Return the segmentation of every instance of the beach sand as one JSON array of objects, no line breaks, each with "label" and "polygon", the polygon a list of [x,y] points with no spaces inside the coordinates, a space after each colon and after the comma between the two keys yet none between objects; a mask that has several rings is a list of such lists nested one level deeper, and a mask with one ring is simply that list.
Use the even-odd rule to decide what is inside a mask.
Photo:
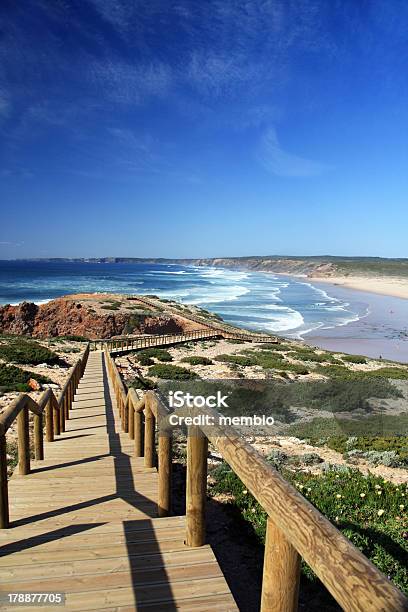
[{"label": "beach sand", "polygon": [[329,288],[327,283],[323,283],[320,279],[313,282],[314,286],[325,289],[332,296],[358,305],[360,311],[366,310],[366,315],[343,326],[328,329],[323,327],[303,336],[304,342],[327,350],[364,355],[377,359],[381,356],[384,359],[408,363],[408,302],[404,298],[371,292],[353,288],[343,285],[333,285]]},{"label": "beach sand", "polygon": [[354,290],[395,297],[404,299],[408,299],[408,278],[398,277],[370,277],[352,276],[342,277],[329,277],[325,278],[315,277],[307,277],[310,282],[328,283],[333,285],[345,287]]}]

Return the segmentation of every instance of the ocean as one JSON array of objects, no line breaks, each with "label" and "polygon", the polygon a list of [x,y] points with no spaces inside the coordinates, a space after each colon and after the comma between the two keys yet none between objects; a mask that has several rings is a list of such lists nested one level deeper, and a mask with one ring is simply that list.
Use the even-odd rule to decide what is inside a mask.
[{"label": "ocean", "polygon": [[232,324],[250,329],[271,332],[295,338],[300,338],[326,330],[346,326],[368,315],[368,306],[365,302],[332,295],[329,289],[316,286],[304,280],[272,274],[230,270],[208,267],[184,266],[173,264],[129,264],[2,261],[0,265],[0,304],[16,304],[26,300],[41,303],[66,294],[107,292],[126,294],[155,294],[161,297],[197,305],[215,312]]}]

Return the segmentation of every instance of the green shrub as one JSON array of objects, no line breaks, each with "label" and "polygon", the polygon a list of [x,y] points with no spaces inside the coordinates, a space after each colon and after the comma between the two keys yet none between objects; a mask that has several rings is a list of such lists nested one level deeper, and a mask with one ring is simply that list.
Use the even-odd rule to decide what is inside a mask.
[{"label": "green shrub", "polygon": [[390,367],[381,368],[369,372],[369,375],[376,378],[383,378],[394,379],[399,380],[408,379],[408,368]]},{"label": "green shrub", "polygon": [[42,363],[46,363],[50,365],[58,363],[59,359],[57,354],[33,340],[28,340],[20,338],[11,340],[8,344],[0,344],[0,356],[4,361],[22,364],[30,364],[37,365]]},{"label": "green shrub", "polygon": [[277,468],[283,465],[289,458],[287,454],[282,451],[278,449],[274,449],[267,455],[266,460],[270,463],[276,468]]},{"label": "green shrub", "polygon": [[354,371],[349,369],[345,366],[337,365],[331,365],[327,366],[318,366],[316,372],[328,377],[346,380],[364,380],[371,384],[375,384],[375,379],[382,379],[383,383],[388,379],[404,380],[408,379],[408,368],[396,367],[391,366],[368,371]]},{"label": "green shrub", "polygon": [[358,443],[353,447],[365,450],[385,450],[403,448],[407,446],[407,436],[397,434],[408,431],[408,413],[401,413],[397,415],[374,414],[361,419],[343,418],[325,418],[319,417],[305,423],[293,424],[288,430],[286,434],[308,439],[311,444],[319,446],[324,444],[339,452],[344,452],[351,449],[345,445],[349,437],[358,437]]},{"label": "green shrub", "polygon": [[320,355],[312,351],[305,351],[299,352],[295,351],[291,351],[287,354],[293,359],[301,361],[305,361],[319,363],[327,362],[328,358],[324,355]]},{"label": "green shrub", "polygon": [[231,355],[223,354],[215,357],[214,359],[217,361],[226,363],[230,363],[242,366],[249,366],[253,365],[253,360],[248,357],[241,355]]},{"label": "green shrub", "polygon": [[144,349],[136,354],[138,357],[155,358],[163,362],[169,362],[173,360],[172,356],[167,350],[153,347],[151,348]]},{"label": "green shrub", "polygon": [[146,390],[150,390],[155,389],[157,385],[156,386],[155,382],[148,378],[139,375],[132,381],[128,383],[128,387],[132,387],[134,388]]},{"label": "green shrub", "polygon": [[62,340],[80,342],[88,342],[89,340],[87,337],[79,335],[67,335],[63,336],[59,336]]},{"label": "green shrub", "polygon": [[356,364],[366,364],[368,360],[364,357],[359,355],[344,355],[346,356],[342,356],[342,360],[349,363]]},{"label": "green shrub", "polygon": [[298,455],[292,456],[288,462],[292,465],[314,465],[322,463],[323,460],[317,453],[312,452],[306,453]]},{"label": "green shrub", "polygon": [[149,375],[159,378],[167,380],[189,380],[197,378],[197,374],[191,371],[181,367],[169,364],[157,364],[149,367]]},{"label": "green shrub", "polygon": [[138,363],[142,366],[150,366],[154,364],[154,361],[149,357],[145,355],[141,354],[140,354],[136,356]]},{"label": "green shrub", "polygon": [[40,383],[48,383],[52,382],[48,377],[33,373],[11,365],[0,364],[0,390],[3,392],[15,391],[26,392],[31,390],[27,382],[32,378],[36,380]]},{"label": "green shrub", "polygon": [[210,365],[213,363],[212,360],[206,357],[200,356],[187,356],[183,358],[182,357],[181,362],[183,362],[188,363],[192,365]]},{"label": "green shrub", "polygon": [[[327,470],[318,475],[307,472],[289,470],[277,465],[283,476],[321,512],[369,559],[404,592],[408,594],[408,566],[406,562],[408,546],[403,525],[407,507],[406,486],[393,484],[373,475],[365,476],[358,471],[344,468],[338,470],[329,465]],[[229,503],[252,527],[259,541],[265,542],[267,514],[231,469],[226,464],[222,464],[210,473],[214,483],[211,487],[211,495],[229,495]],[[319,588],[319,584],[312,570],[303,561],[302,572]]]}]

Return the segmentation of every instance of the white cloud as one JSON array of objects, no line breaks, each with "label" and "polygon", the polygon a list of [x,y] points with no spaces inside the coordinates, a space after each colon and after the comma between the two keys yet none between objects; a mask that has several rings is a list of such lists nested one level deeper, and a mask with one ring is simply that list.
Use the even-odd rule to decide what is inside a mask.
[{"label": "white cloud", "polygon": [[281,146],[274,128],[269,128],[262,136],[257,156],[260,162],[266,170],[276,175],[284,177],[309,177],[319,175],[330,169],[328,165],[287,152]]},{"label": "white cloud", "polygon": [[143,103],[148,97],[155,96],[163,96],[170,88],[172,81],[172,76],[170,67],[162,63],[154,62],[143,64],[130,64],[120,60],[111,60],[93,62],[90,66],[90,71],[91,77],[96,85],[105,93],[107,97],[113,101],[125,104]]}]

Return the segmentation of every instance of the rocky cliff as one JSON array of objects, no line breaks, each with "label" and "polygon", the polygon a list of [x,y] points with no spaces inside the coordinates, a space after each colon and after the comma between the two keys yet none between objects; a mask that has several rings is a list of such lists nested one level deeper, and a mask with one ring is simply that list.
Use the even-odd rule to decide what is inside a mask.
[{"label": "rocky cliff", "polygon": [[162,311],[148,310],[143,304],[138,304],[137,299],[124,296],[111,296],[79,295],[59,298],[42,305],[24,302],[17,306],[0,306],[0,333],[5,334],[28,335],[41,338],[71,335],[83,336],[90,339],[105,338],[130,333],[134,334],[143,333],[175,333],[192,329],[192,322],[180,316]]}]

